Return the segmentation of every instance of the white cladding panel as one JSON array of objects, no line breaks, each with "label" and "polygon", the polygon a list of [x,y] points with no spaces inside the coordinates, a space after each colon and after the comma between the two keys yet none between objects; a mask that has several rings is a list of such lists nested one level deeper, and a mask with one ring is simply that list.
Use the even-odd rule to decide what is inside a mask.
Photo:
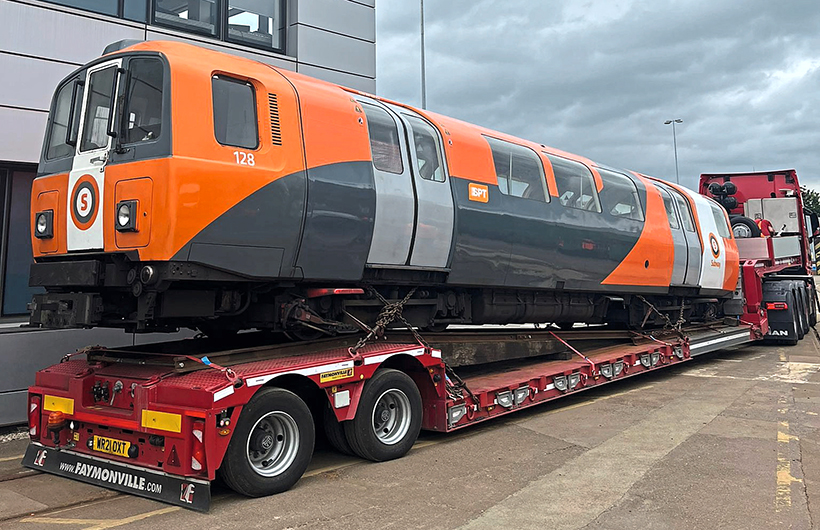
[{"label": "white cladding panel", "polygon": [[38,163],[47,119],[47,112],[42,112],[0,107],[0,160],[21,162]]},{"label": "white cladding panel", "polygon": [[375,42],[375,22],[374,9],[363,4],[347,0],[310,0],[309,2],[298,2],[298,23],[371,42]]},{"label": "white cladding panel", "polygon": [[0,84],[0,102],[4,105],[47,111],[54,91],[59,82],[77,68],[73,65],[0,53],[0,70],[3,74],[4,81]]}]

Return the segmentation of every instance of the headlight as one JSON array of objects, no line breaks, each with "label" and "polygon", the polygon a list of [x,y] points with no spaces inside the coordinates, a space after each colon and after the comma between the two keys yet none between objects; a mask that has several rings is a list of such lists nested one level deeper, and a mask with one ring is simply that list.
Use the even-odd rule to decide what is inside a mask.
[{"label": "headlight", "polygon": [[42,239],[48,239],[53,237],[53,210],[47,210],[35,214],[35,237]]},{"label": "headlight", "polygon": [[116,230],[123,232],[132,231],[137,231],[136,227],[137,207],[137,201],[133,200],[126,201],[121,201],[117,204],[116,215]]}]

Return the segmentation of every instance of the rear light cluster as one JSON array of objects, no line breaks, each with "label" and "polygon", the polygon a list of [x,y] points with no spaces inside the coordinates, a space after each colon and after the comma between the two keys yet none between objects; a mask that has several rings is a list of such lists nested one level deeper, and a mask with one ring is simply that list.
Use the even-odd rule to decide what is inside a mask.
[{"label": "rear light cluster", "polygon": [[41,395],[29,395],[29,411],[28,416],[29,432],[31,439],[39,439],[39,432],[41,416]]},{"label": "rear light cluster", "polygon": [[783,302],[768,302],[770,303],[766,303],[766,309],[769,310],[786,310],[789,308],[788,307],[787,303]]},{"label": "rear light cluster", "polygon": [[193,422],[192,423],[192,431],[193,437],[192,441],[191,464],[192,470],[199,472],[205,472],[205,456],[204,433],[205,425],[204,421],[198,420]]}]

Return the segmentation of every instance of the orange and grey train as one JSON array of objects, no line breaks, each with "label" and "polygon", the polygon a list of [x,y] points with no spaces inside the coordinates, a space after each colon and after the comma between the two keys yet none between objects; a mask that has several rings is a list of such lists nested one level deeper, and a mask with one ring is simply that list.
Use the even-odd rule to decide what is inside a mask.
[{"label": "orange and grey train", "polygon": [[403,314],[413,325],[439,330],[449,324],[613,322],[634,327],[663,324],[662,314],[695,322],[737,312],[731,302],[738,278],[737,249],[724,211],[714,201],[680,187],[640,174],[606,167],[579,156],[257,62],[180,43],[156,42],[116,42],[100,57],[68,76],[55,90],[41,158],[32,193],[32,241],[35,260],[29,282],[46,290],[31,301],[31,323],[43,327],[120,327],[133,331],[159,331],[187,327],[215,335],[253,328],[292,333],[301,338],[353,330],[358,321],[373,322],[386,300],[408,299]]}]

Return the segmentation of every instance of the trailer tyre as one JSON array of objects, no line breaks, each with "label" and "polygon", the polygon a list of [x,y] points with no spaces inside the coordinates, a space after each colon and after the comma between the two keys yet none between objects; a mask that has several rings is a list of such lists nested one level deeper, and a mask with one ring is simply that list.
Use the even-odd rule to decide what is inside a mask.
[{"label": "trailer tyre", "polygon": [[732,230],[735,238],[742,238],[759,237],[761,236],[761,232],[755,221],[747,217],[738,215],[732,218],[731,221]]},{"label": "trailer tyre", "polygon": [[365,384],[355,418],[343,423],[346,437],[351,448],[356,455],[372,461],[386,461],[404,456],[416,441],[421,428],[422,412],[421,396],[415,382],[407,375],[400,371],[392,369],[381,369]]},{"label": "trailer tyre", "polygon": [[276,388],[264,388],[259,391],[243,410],[219,471],[220,475],[228,486],[236,492],[251,497],[260,497],[288,490],[301,478],[311,459],[314,447],[315,433],[313,419],[308,407],[297,395],[287,390]]},{"label": "trailer tyre", "polygon": [[323,419],[323,423],[326,437],[331,446],[340,453],[347,455],[353,455],[354,453],[346,437],[343,423],[339,422],[330,406],[324,408]]}]

